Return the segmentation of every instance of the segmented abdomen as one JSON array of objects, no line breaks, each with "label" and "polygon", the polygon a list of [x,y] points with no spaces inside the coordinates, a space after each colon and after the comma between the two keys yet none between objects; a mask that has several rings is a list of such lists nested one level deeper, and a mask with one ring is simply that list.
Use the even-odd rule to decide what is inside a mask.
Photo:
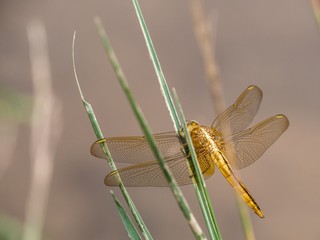
[{"label": "segmented abdomen", "polygon": [[263,213],[248,190],[244,185],[240,179],[234,174],[229,164],[222,153],[219,150],[212,154],[214,155],[213,158],[214,160],[216,165],[223,175],[234,189],[246,203],[249,207],[253,209],[253,210],[258,216],[262,218],[264,217]]}]

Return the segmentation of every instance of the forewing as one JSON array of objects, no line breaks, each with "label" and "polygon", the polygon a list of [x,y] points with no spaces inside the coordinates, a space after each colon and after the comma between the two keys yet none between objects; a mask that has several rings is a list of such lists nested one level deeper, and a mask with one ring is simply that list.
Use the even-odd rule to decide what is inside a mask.
[{"label": "forewing", "polygon": [[248,127],[252,121],[258,110],[262,99],[262,91],[256,86],[249,86],[238,98],[233,105],[228,108],[217,117],[213,122],[212,126],[220,132],[224,133],[225,137],[239,132]]},{"label": "forewing", "polygon": [[234,135],[230,139],[225,139],[226,143],[223,147],[223,153],[227,158],[231,166],[236,169],[240,169],[245,167],[251,164],[261,157],[266,150],[272,145],[289,126],[289,122],[286,116],[282,115],[276,115],[265,120],[246,130],[241,132]]},{"label": "forewing", "polygon": [[[130,136],[128,137],[119,137],[107,138],[96,141],[91,147],[90,151],[92,155],[101,158],[105,158],[105,155],[100,146],[100,142],[105,142],[109,149],[113,158],[117,162],[134,163],[138,163],[150,161],[155,158],[154,157],[149,145],[144,136]],[[162,133],[154,135],[156,142],[164,158],[171,158],[183,155],[182,148],[179,139],[178,135],[174,132],[168,133]]]},{"label": "forewing", "polygon": [[[159,165],[155,160],[151,162],[147,162],[123,168],[116,171],[111,172],[106,176],[104,181],[106,185],[111,186],[117,186],[119,182],[117,178],[116,173],[120,173],[121,179],[125,186],[134,187],[144,187],[148,186],[153,187],[161,187],[168,186],[167,181],[162,172]],[[179,185],[186,185],[192,183],[192,179],[188,165],[187,160],[183,157],[176,158],[165,160],[169,167],[172,174]]]}]

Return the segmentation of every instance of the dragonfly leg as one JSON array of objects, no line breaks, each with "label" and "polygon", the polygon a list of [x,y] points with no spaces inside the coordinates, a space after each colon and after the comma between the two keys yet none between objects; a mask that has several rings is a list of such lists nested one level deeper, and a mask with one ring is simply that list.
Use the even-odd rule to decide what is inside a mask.
[{"label": "dragonfly leg", "polygon": [[[204,170],[202,167],[203,165],[201,164],[200,166],[202,175],[205,175],[206,173],[210,173],[211,166],[209,165],[211,164],[206,163],[205,166]],[[189,175],[190,178],[193,178],[194,177],[196,173],[193,165],[192,164],[192,168],[191,171],[192,169],[192,174]]]},{"label": "dragonfly leg", "polygon": [[[196,173],[195,170],[192,171],[193,173],[189,175],[189,178],[191,178],[195,177]],[[205,175],[207,173],[205,172],[209,172],[207,171],[211,168],[209,167],[207,167],[203,172],[202,170],[202,175]]]}]

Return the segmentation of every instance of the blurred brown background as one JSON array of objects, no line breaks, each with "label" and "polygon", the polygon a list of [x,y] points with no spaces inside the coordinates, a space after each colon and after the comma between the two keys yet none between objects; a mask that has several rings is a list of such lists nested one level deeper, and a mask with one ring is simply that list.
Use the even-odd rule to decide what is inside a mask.
[{"label": "blurred brown background", "polygon": [[[128,239],[108,190],[102,182],[109,169],[105,161],[91,157],[89,148],[95,138],[79,97],[74,79],[71,58],[71,47],[73,31],[77,29],[76,58],[78,73],[85,96],[93,106],[105,136],[141,135],[140,130],[107,60],[93,23],[93,17],[99,15],[106,28],[135,96],[138,101],[154,132],[172,131],[173,127],[158,86],[157,78],[153,70],[131,1],[35,1],[1,0],[0,5],[0,78],[1,88],[8,87],[27,94],[33,94],[26,26],[31,19],[38,18],[44,21],[47,31],[54,91],[63,104],[63,118],[64,130],[56,151],[53,176],[44,226],[44,239]],[[264,92],[264,98],[255,122],[278,113],[286,114],[290,121],[290,128],[264,155],[257,163],[241,171],[241,177],[267,216],[262,220],[251,213],[257,239],[320,239],[319,218],[319,191],[320,167],[318,151],[320,123],[320,36],[309,1],[205,1],[206,11],[219,15],[216,42],[216,56],[220,69],[226,101],[229,106],[246,87],[252,84],[258,85]],[[187,118],[196,120],[209,126],[215,116],[212,99],[205,78],[202,59],[194,35],[188,1],[163,1],[140,1],[141,6],[167,80],[170,86],[176,88]],[[192,234],[168,188],[131,188],[129,191],[155,239],[192,239]],[[29,124],[19,124],[18,138],[9,166],[0,174],[0,213],[24,222],[25,217],[26,197],[29,190],[30,178]],[[218,172],[207,181],[223,239],[244,239],[232,189]],[[186,186],[183,190],[197,218],[205,229],[192,186]],[[0,141],[5,141],[9,133],[3,131]],[[6,149],[0,148],[2,154]]]}]

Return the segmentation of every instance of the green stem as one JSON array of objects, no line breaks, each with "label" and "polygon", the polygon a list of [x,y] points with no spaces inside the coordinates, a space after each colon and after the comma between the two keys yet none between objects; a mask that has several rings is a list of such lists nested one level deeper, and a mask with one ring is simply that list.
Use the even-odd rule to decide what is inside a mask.
[{"label": "green stem", "polygon": [[163,94],[166,100],[166,104],[172,119],[174,123],[175,130],[178,132],[180,128],[181,124],[178,117],[173,101],[170,94],[170,90],[169,89],[159,61],[155,50],[149,33],[143,17],[142,12],[139,5],[137,0],[133,0],[133,4],[135,8],[138,19],[149,51],[155,71],[157,75],[161,88]]},{"label": "green stem", "polygon": [[130,238],[131,239],[135,240],[136,239],[141,239],[141,238],[136,228],[131,221],[130,217],[127,214],[125,210],[122,205],[114,194],[114,192],[112,191],[110,191],[115,203],[118,210],[118,212],[127,231]]},{"label": "green stem", "polygon": [[201,209],[211,238],[214,239],[221,239],[221,235],[217,223],[211,202],[202,173],[200,169],[199,163],[197,159],[196,153],[194,148],[190,134],[187,130],[187,126],[183,111],[181,106],[175,89],[173,89],[174,96],[176,101],[179,112],[179,116],[180,120],[183,124],[182,125],[183,130],[184,128],[185,137],[188,147],[189,152],[186,153],[191,155],[191,159],[190,164],[194,165],[195,173],[195,180],[194,185],[195,189]]},{"label": "green stem", "polygon": [[[133,0],[133,2],[140,25],[149,51],[150,56],[158,78],[161,89],[162,89],[165,100],[176,130],[177,132],[181,127],[181,123],[185,124],[185,120],[179,119],[179,117],[175,107],[167,84],[163,73],[154,47],[149,33],[141,11],[140,7],[137,0]],[[207,225],[210,236],[213,239],[221,239],[220,233],[217,227],[216,221],[214,217],[213,211],[210,200],[207,193],[201,192],[204,190],[201,186],[197,186],[195,183],[195,189],[199,202],[201,208]]]}]

